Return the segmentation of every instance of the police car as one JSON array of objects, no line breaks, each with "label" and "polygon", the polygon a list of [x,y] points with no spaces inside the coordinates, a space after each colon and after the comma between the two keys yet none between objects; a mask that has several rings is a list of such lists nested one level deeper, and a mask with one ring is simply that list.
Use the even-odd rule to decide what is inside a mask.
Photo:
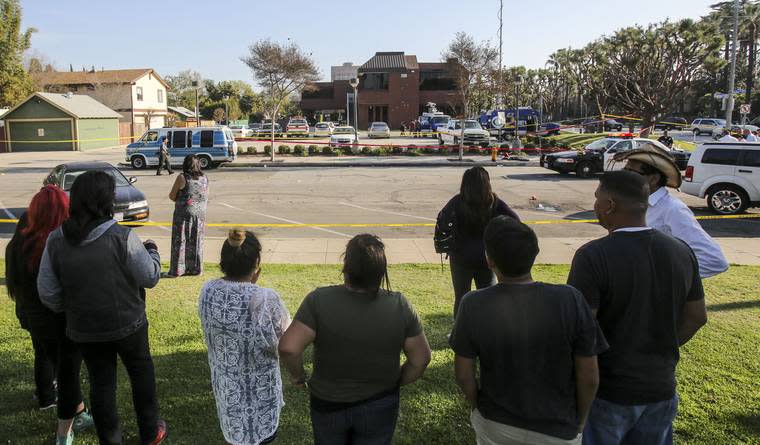
[{"label": "police car", "polygon": [[655,148],[671,155],[680,169],[685,170],[690,156],[689,152],[679,149],[671,149],[654,140],[636,137],[630,133],[624,133],[600,139],[589,144],[582,150],[572,150],[543,155],[539,158],[541,166],[563,174],[575,173],[580,177],[587,178],[604,171],[618,170],[623,168],[624,164],[613,160],[614,155],[620,152],[636,149],[650,149]]}]

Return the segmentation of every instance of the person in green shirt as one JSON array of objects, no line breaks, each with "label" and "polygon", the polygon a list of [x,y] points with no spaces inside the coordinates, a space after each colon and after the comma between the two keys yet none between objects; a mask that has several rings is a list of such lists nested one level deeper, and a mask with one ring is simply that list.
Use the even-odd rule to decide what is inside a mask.
[{"label": "person in green shirt", "polygon": [[[361,234],[350,240],[345,251],[343,271],[344,284],[318,288],[305,298],[295,316],[294,321],[280,340],[279,353],[293,384],[310,389],[311,416],[315,445],[350,444],[391,444],[399,409],[399,387],[415,381],[421,377],[430,361],[431,352],[418,316],[411,305],[401,293],[391,291],[383,242],[375,235]],[[307,378],[303,364],[303,352],[309,344],[314,344],[314,370],[311,378]],[[407,356],[404,365],[399,364],[401,350]]]}]

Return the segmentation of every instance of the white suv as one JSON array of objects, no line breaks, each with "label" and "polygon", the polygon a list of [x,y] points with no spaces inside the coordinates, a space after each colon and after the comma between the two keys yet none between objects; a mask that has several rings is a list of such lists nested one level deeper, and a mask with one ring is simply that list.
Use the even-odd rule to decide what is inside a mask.
[{"label": "white suv", "polygon": [[691,156],[686,170],[681,188],[682,192],[702,198],[706,196],[708,206],[715,212],[721,214],[734,214],[742,212],[751,206],[760,206],[760,143],[742,142],[710,142],[699,146]]},{"label": "white suv", "polygon": [[697,136],[703,133],[709,134],[712,136],[718,135],[723,129],[726,125],[726,121],[724,119],[710,118],[699,118],[694,120],[690,126],[690,130]]}]

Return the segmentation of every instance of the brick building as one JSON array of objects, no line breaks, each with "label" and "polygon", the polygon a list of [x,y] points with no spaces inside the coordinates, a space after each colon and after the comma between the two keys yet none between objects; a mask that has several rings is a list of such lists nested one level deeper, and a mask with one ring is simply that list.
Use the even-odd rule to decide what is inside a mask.
[{"label": "brick building", "polygon": [[[457,114],[461,107],[451,69],[456,60],[452,60],[442,63],[419,63],[415,55],[406,55],[402,52],[378,52],[359,68],[358,109],[359,129],[366,129],[370,122],[377,121],[387,122],[392,129],[399,129],[402,123],[414,120],[423,112],[427,110],[426,104],[432,102],[436,104],[438,110],[450,114]],[[346,79],[332,82],[322,82],[314,84],[314,90],[303,92],[300,107],[305,116],[311,120],[319,120],[321,115],[326,120],[345,120],[347,109],[351,115],[350,121],[353,121],[353,89]]]}]

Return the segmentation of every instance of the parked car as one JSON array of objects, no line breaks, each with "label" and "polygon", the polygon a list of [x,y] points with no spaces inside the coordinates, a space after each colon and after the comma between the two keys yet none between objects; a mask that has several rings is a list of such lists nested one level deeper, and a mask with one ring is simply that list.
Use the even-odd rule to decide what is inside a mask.
[{"label": "parked car", "polygon": [[[271,136],[272,130],[272,126],[271,122],[267,123],[263,123],[257,132],[257,136],[262,137],[267,137]],[[282,129],[279,123],[275,123],[274,129],[275,137],[281,137],[283,134]]]},{"label": "parked car", "polygon": [[716,213],[726,215],[741,213],[749,207],[760,207],[760,144],[749,142],[707,142],[697,147],[688,164],[681,188],[682,192],[705,199],[710,209]]},{"label": "parked car", "polygon": [[158,165],[159,142],[168,137],[169,156],[171,165],[182,165],[186,156],[193,154],[198,155],[202,169],[214,168],[222,163],[234,161],[237,156],[237,145],[231,130],[223,125],[214,127],[172,127],[148,130],[135,142],[128,145],[126,149],[126,162],[131,164],[133,168],[140,169]]},{"label": "parked car", "polygon": [[308,121],[304,118],[291,118],[286,126],[286,131],[287,137],[296,136],[309,136],[309,126]]},{"label": "parked car", "polygon": [[[489,131],[483,129],[478,121],[474,119],[468,119],[464,121],[464,138],[463,145],[486,147],[490,144],[490,136]],[[459,145],[462,134],[462,124],[460,119],[451,119],[445,128],[439,128],[438,133],[438,137],[440,145]]]},{"label": "parked car", "polygon": [[313,137],[328,137],[332,134],[333,130],[333,126],[328,122],[320,122],[314,125]]},{"label": "parked car", "polygon": [[675,129],[680,131],[689,126],[688,122],[685,118],[681,117],[671,116],[667,116],[658,120],[655,124],[654,128],[658,130],[671,130]]},{"label": "parked car", "polygon": [[593,133],[607,131],[622,131],[623,127],[623,124],[613,119],[605,119],[602,126],[602,120],[597,118],[593,118],[582,121],[581,125],[585,133]]},{"label": "parked car", "polygon": [[560,134],[561,126],[560,124],[549,122],[540,125],[540,134],[545,136],[558,135]]},{"label": "parked car", "polygon": [[125,177],[122,172],[112,165],[105,162],[71,162],[56,166],[43,181],[43,185],[52,184],[57,186],[68,194],[76,178],[85,172],[94,170],[107,172],[114,180],[116,187],[113,214],[116,221],[143,221],[149,219],[150,213],[148,202],[144,194],[133,185],[137,181],[136,177]]},{"label": "parked car", "polygon": [[710,118],[698,118],[693,121],[689,127],[689,129],[696,137],[704,133],[708,134],[712,136],[719,134],[723,130],[726,125],[726,121],[724,119]]},{"label": "parked car", "polygon": [[355,143],[355,129],[350,126],[339,126],[334,129],[329,142],[329,147],[337,147],[346,146]]},{"label": "parked car", "polygon": [[373,122],[370,126],[368,132],[368,138],[390,138],[391,134],[390,135],[390,130],[386,122]]},{"label": "parked car", "polygon": [[586,178],[601,172],[623,169],[624,164],[613,160],[614,155],[623,151],[646,148],[660,150],[670,155],[674,160],[681,170],[685,169],[689,161],[690,153],[684,150],[668,148],[659,142],[644,138],[636,138],[631,135],[624,135],[599,139],[589,144],[582,151],[572,150],[542,155],[540,159],[541,166],[563,174],[574,172],[580,177]]},{"label": "parked car", "polygon": [[241,138],[250,137],[254,135],[254,131],[247,125],[234,125],[229,127],[233,134],[237,138]]},{"label": "parked car", "polygon": [[257,134],[257,132],[261,129],[262,125],[261,123],[253,123],[249,124],[249,127],[253,133],[253,135]]}]

